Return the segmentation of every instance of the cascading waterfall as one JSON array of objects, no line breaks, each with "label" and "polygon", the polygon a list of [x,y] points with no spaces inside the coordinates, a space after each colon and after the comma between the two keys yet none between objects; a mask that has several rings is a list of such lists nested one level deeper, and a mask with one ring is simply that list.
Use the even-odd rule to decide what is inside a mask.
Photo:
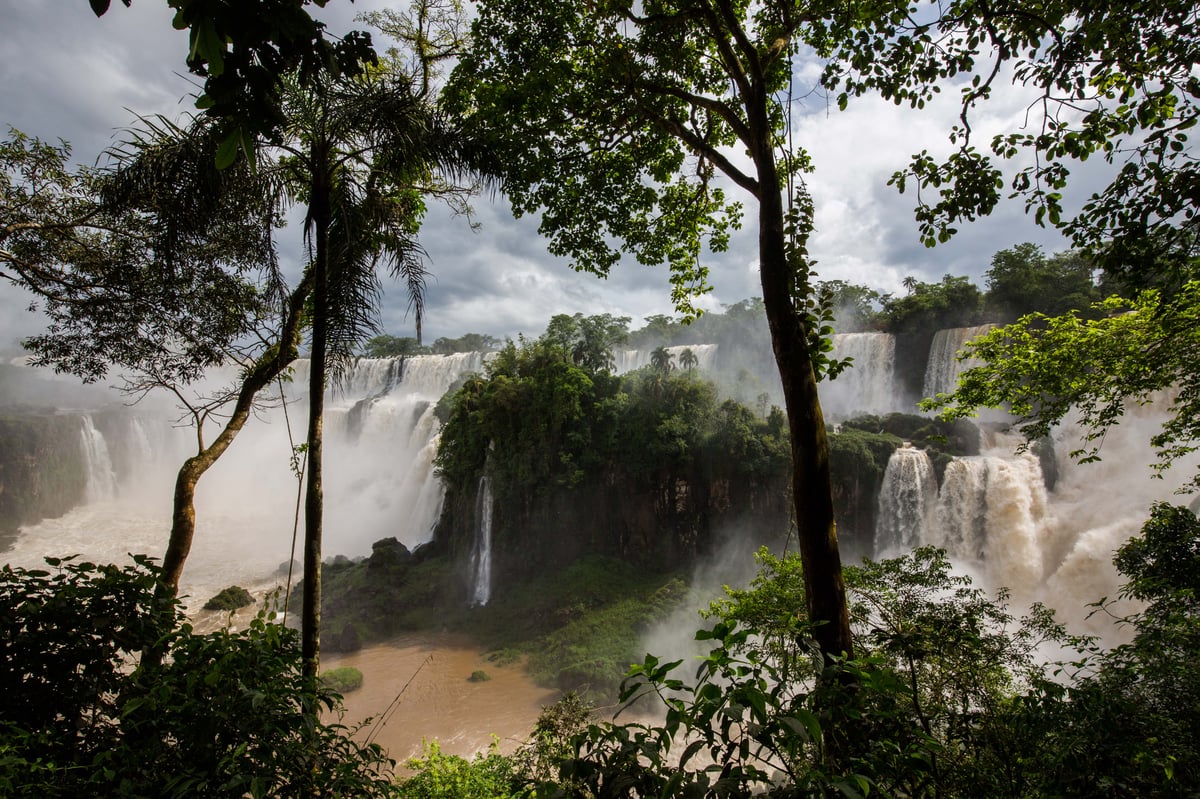
[{"label": "cascading waterfall", "polygon": [[959,360],[958,355],[967,343],[992,329],[994,325],[986,324],[971,327],[943,329],[935,334],[929,351],[923,387],[924,396],[929,397],[953,391],[961,374],[971,367],[980,364],[976,359]]},{"label": "cascading waterfall", "polygon": [[[329,391],[326,407],[325,488],[325,550],[328,555],[366,556],[375,541],[393,536],[410,548],[429,541],[443,502],[444,490],[433,468],[438,425],[433,409],[437,401],[461,376],[484,369],[486,354],[465,354],[358,360]],[[203,601],[231,583],[249,586],[270,584],[279,564],[289,561],[298,480],[291,469],[292,446],[300,443],[305,428],[307,360],[296,362],[283,407],[278,396],[262,398],[265,405],[196,487],[197,534],[181,587],[184,594]],[[177,409],[143,403],[126,419],[105,398],[105,423],[101,429],[84,416],[80,436],[87,473],[86,503],[61,518],[26,527],[7,555],[9,562],[37,567],[43,555],[75,553],[100,562],[124,562],[129,551],[162,556],[170,523],[171,486],[182,460],[195,452],[195,430],[174,426]],[[233,374],[214,374],[211,380],[229,382]],[[217,428],[211,425],[204,433],[209,440]]]},{"label": "cascading waterfall", "polygon": [[117,481],[116,474],[106,441],[100,431],[95,427],[91,416],[86,414],[82,416],[81,435],[81,442],[86,473],[85,498],[88,503],[94,503],[112,499],[117,492]]},{"label": "cascading waterfall", "polygon": [[823,408],[831,418],[845,418],[862,413],[881,414],[893,410],[896,405],[894,378],[895,356],[895,338],[889,333],[850,333],[833,335],[831,358],[837,359],[852,358],[854,363],[834,380],[821,384],[821,399]]},{"label": "cascading waterfall", "polygon": [[927,542],[945,549],[951,557],[981,564],[986,556],[987,532],[989,459],[976,456],[954,459],[947,465],[938,495],[934,522]]},{"label": "cascading waterfall", "polygon": [[926,452],[906,444],[895,451],[889,459],[881,487],[875,537],[876,555],[890,557],[919,545],[926,537],[937,494],[937,482],[932,462]]},{"label": "cascading waterfall", "polygon": [[492,586],[492,534],[494,499],[491,492],[490,477],[486,475],[481,476],[478,486],[476,504],[476,516],[477,520],[475,540],[469,562],[469,572],[471,576],[471,606],[484,606],[490,601]]},{"label": "cascading waterfall", "polygon": [[327,489],[327,527],[338,532],[340,544],[348,554],[369,552],[372,542],[393,535],[410,547],[429,541],[441,507],[444,491],[432,468],[437,446],[436,403],[456,381],[468,373],[483,371],[486,357],[482,352],[383,359],[363,359],[356,363],[332,394],[326,415],[331,429],[336,431],[328,446]]},{"label": "cascading waterfall", "polygon": [[[986,588],[1012,587],[1014,602],[1044,600],[1062,610],[1078,609],[1100,597],[1114,595],[1119,579],[1110,565],[1113,551],[1140,528],[1152,501],[1182,501],[1171,492],[1190,474],[1200,456],[1182,461],[1161,480],[1149,479],[1147,442],[1169,412],[1169,396],[1159,404],[1129,409],[1120,426],[1106,435],[1102,463],[1077,466],[1064,456],[1079,440],[1068,424],[1056,434],[1058,481],[1047,494],[1037,458],[1015,454],[1015,439],[987,435],[983,454],[950,461],[936,490],[932,465],[925,452],[906,446],[892,455],[879,498],[875,556],[891,556],[922,542],[943,546],[955,561],[982,578]],[[438,398],[465,373],[483,371],[486,355],[475,354],[358,360],[330,391],[327,404],[325,552],[353,557],[370,554],[372,542],[393,536],[411,548],[430,540],[445,494],[433,468],[438,426],[433,410]],[[176,427],[177,410],[141,403],[125,420],[108,395],[90,396],[71,405],[104,416],[82,417],[79,439],[87,469],[87,504],[64,517],[24,528],[5,557],[14,564],[39,567],[42,555],[74,553],[96,561],[122,561],[129,551],[161,555],[169,523],[172,480],[184,457],[195,452],[195,431]],[[231,583],[261,585],[289,555],[297,482],[289,467],[291,440],[277,400],[246,427],[197,488],[197,540],[184,577],[184,592],[202,600]],[[855,357],[854,367],[820,389],[831,416],[906,409],[892,374],[893,340],[884,334],[851,334],[835,339],[835,357]],[[950,389],[964,365],[953,359],[964,342],[988,329],[984,326],[939,332],[928,358],[926,392]],[[287,411],[294,436],[304,430],[307,361],[298,361],[287,394]],[[717,362],[715,345],[669,347],[677,367],[683,350],[690,347],[704,370]],[[615,353],[619,371],[650,362],[649,351]],[[471,571],[471,599],[481,602],[482,576],[477,565]]]},{"label": "cascading waterfall", "polygon": [[938,495],[934,521],[922,542],[944,548],[951,558],[984,570],[991,584],[1006,586],[1027,596],[1043,579],[1042,545],[1047,515],[1048,499],[1039,462],[1034,456],[1024,453],[956,458],[947,465]]}]

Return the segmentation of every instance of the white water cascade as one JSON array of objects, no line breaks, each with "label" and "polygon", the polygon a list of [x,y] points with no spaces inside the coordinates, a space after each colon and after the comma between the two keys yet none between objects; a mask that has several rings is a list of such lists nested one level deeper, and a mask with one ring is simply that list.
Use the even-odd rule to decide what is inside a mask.
[{"label": "white water cascade", "polygon": [[469,573],[471,577],[471,606],[485,606],[491,598],[492,580],[492,535],[494,500],[491,490],[491,479],[486,474],[480,477],[476,502],[477,523],[475,540],[469,562]]},{"label": "white water cascade", "polygon": [[997,449],[1004,454],[957,458],[948,464],[939,490],[934,519],[921,543],[943,547],[952,559],[986,573],[989,584],[1008,587],[1022,596],[1028,596],[1038,588],[1045,576],[1042,547],[1047,533],[1048,498],[1039,461],[1028,453],[1013,455],[1011,450]]},{"label": "white water cascade", "polygon": [[822,406],[829,418],[845,418],[862,413],[883,414],[895,409],[897,404],[894,376],[895,338],[889,333],[850,333],[833,335],[831,358],[837,359],[852,358],[852,364],[835,379],[822,384],[821,389]]},{"label": "white water cascade", "polygon": [[889,460],[880,491],[875,537],[875,551],[878,556],[892,557],[922,543],[926,537],[937,495],[937,481],[932,463],[926,451],[906,445],[895,450]]},{"label": "white water cascade", "polygon": [[[328,555],[366,556],[376,540],[393,536],[410,548],[430,540],[441,507],[444,491],[432,468],[438,426],[433,411],[437,401],[462,375],[483,370],[484,354],[358,360],[326,398],[324,552]],[[182,590],[201,602],[227,585],[262,586],[275,580],[277,568],[291,559],[298,484],[291,465],[294,444],[301,443],[305,427],[307,361],[299,361],[282,406],[278,396],[244,428],[225,455],[199,481],[196,497],[197,527],[195,543],[183,577]],[[88,472],[87,503],[62,517],[23,527],[4,561],[30,567],[40,565],[43,556],[76,553],[92,561],[125,562],[130,552],[160,557],[166,548],[174,476],[185,457],[194,453],[195,430],[173,426],[178,410],[137,406],[135,418],[104,424],[102,432],[85,414],[81,435]],[[217,433],[212,426],[206,429],[206,441]]]},{"label": "white water cascade", "polygon": [[107,444],[103,436],[95,426],[90,415],[82,415],[81,440],[86,477],[85,490],[85,502],[92,503],[110,500],[115,496],[117,489],[117,481],[116,474]]},{"label": "white water cascade", "polygon": [[992,329],[994,325],[987,324],[978,326],[940,330],[935,334],[929,351],[923,387],[923,396],[930,397],[953,391],[961,374],[968,369],[980,363],[974,359],[959,360],[958,356],[966,344]]}]

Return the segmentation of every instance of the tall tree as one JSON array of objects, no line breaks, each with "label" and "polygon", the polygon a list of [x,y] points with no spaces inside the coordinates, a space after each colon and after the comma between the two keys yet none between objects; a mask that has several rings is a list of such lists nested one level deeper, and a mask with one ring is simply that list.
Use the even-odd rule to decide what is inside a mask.
[{"label": "tall tree", "polygon": [[[15,132],[0,147],[4,179],[0,231],[0,275],[33,293],[49,322],[46,332],[25,340],[34,362],[95,382],[114,369],[121,372],[125,390],[138,397],[157,389],[174,394],[195,429],[197,451],[180,466],[175,485],[170,535],[163,560],[162,587],[171,594],[177,589],[195,534],[194,493],[199,480],[227,449],[253,412],[258,395],[295,359],[307,285],[288,292],[277,270],[273,230],[277,222],[276,188],[243,166],[220,171],[213,164],[219,136],[203,118],[183,128],[166,121],[146,119],[112,153],[111,168],[69,170],[67,146],[53,147]],[[231,363],[242,368],[239,381],[214,393],[195,395],[188,388],[210,368]],[[218,435],[206,441],[207,423],[223,419]]]},{"label": "tall tree", "polygon": [[504,189],[517,214],[541,211],[540,227],[553,253],[572,256],[575,268],[605,275],[626,251],[647,265],[669,264],[673,298],[682,312],[694,314],[693,297],[709,287],[702,249],[724,250],[731,228],[740,224],[741,208],[728,202],[716,179],[721,174],[749,196],[756,207],[762,292],[791,428],[794,491],[799,548],[804,558],[808,609],[821,650],[830,657],[853,652],[834,519],[825,424],[817,392],[827,349],[811,286],[806,241],[811,228],[812,205],[800,177],[810,162],[804,150],[787,147],[787,98],[796,51],[821,30],[813,23],[834,9],[775,1],[752,5],[724,0],[686,0],[640,4],[611,0],[583,5],[509,0],[485,0],[478,5],[473,47],[450,80],[460,107],[471,111],[478,131],[496,146],[504,171]]},{"label": "tall tree", "polygon": [[282,169],[306,208],[305,231],[311,257],[305,272],[313,283],[310,302],[311,334],[305,511],[304,582],[302,621],[302,655],[307,675],[315,678],[319,665],[321,562],[323,527],[323,399],[329,373],[336,375],[362,341],[378,331],[379,280],[376,268],[383,264],[405,283],[419,320],[423,312],[424,261],[415,236],[424,210],[423,193],[441,188],[436,176],[463,177],[476,158],[461,136],[433,106],[420,80],[398,68],[374,70],[356,78],[331,77],[291,85],[283,107],[289,120],[288,139],[280,147]]}]

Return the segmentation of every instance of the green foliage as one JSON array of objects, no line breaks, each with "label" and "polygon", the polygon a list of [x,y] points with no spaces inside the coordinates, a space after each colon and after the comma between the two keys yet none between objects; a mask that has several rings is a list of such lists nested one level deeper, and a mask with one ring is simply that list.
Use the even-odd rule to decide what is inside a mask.
[{"label": "green foliage", "polygon": [[[1005,191],[1023,199],[1038,223],[1062,227],[1078,247],[1101,246],[1113,239],[1125,244],[1169,244],[1191,238],[1197,203],[1194,187],[1200,174],[1188,136],[1200,113],[1195,73],[1200,11],[1190,2],[1095,6],[1053,0],[1039,5],[1035,14],[1019,1],[958,0],[952,3],[882,4],[830,27],[826,86],[843,90],[838,103],[844,106],[850,96],[877,91],[894,102],[919,109],[949,82],[958,87],[963,113],[948,137],[956,149],[944,160],[924,151],[914,156],[909,168],[891,179],[902,191],[915,182],[918,194],[917,220],[927,245],[950,238],[959,223],[989,213]],[[978,148],[972,128],[986,109],[995,85],[1011,76],[1031,97],[1019,129],[996,134],[985,152]],[[1063,198],[1075,165],[1091,158],[1108,163],[1103,185],[1072,217]],[[1007,186],[999,162],[1019,158],[1023,161]]]},{"label": "green foliage", "polygon": [[342,695],[361,689],[363,682],[363,674],[359,669],[349,666],[325,671],[319,678],[324,689],[334,693]]},{"label": "green foliage", "polygon": [[602,605],[589,608],[586,604],[563,608],[566,624],[541,637],[531,651],[527,665],[531,674],[541,682],[599,700],[610,699],[618,694],[621,679],[643,653],[639,649],[643,634],[650,625],[680,608],[689,595],[682,580],[674,579],[665,582],[653,591],[610,599]]},{"label": "green foliage", "polygon": [[1059,253],[1049,257],[1044,256],[1037,245],[1026,243],[996,253],[987,272],[987,306],[996,321],[1010,322],[1030,313],[1039,312],[1053,317],[1075,310],[1085,314],[1100,297],[1093,279],[1094,266],[1090,260],[1075,252]]},{"label": "green foliage", "polygon": [[[198,0],[170,0],[169,5],[175,12],[173,27],[190,31],[186,64],[192,73],[205,79],[195,105],[220,122],[223,138],[215,163],[223,169],[231,165],[240,150],[250,162],[254,162],[258,137],[272,141],[278,138],[287,121],[280,98],[284,76],[297,73],[305,84],[324,74],[356,76],[376,60],[369,34],[357,30],[335,38],[326,38],[324,23],[314,19],[305,7],[311,2],[323,7],[323,0],[268,0],[253,4],[214,5]],[[89,0],[93,12],[99,17],[108,11],[111,0]]]},{"label": "green foliage", "polygon": [[468,678],[468,681],[473,682],[485,682],[491,680],[491,676],[484,670],[474,670]]},{"label": "green foliage", "polygon": [[233,611],[253,604],[254,600],[249,591],[239,586],[231,586],[222,590],[204,604],[203,609],[208,610],[214,610]]},{"label": "green foliage", "polygon": [[486,754],[480,753],[470,760],[454,755],[443,754],[437,742],[426,742],[424,756],[408,760],[406,767],[416,773],[398,785],[398,795],[404,799],[506,799],[523,795],[514,786],[514,775],[510,759],[500,754],[494,741]]},{"label": "green foliage", "polygon": [[493,336],[476,333],[468,333],[456,339],[441,337],[435,340],[428,350],[434,354],[450,354],[468,352],[490,352],[499,349],[501,342]]},{"label": "green foliage", "polygon": [[388,358],[428,353],[429,349],[420,345],[417,339],[410,337],[397,337],[385,334],[380,334],[369,339],[361,348],[361,356],[369,358]]},{"label": "green foliage", "polygon": [[542,338],[518,346],[510,342],[488,365],[486,378],[469,379],[450,400],[435,464],[449,484],[472,490],[487,460],[499,492],[535,491],[551,486],[571,488],[608,470],[632,474],[640,478],[692,469],[701,464],[723,462],[742,475],[779,475],[787,469],[786,432],[732,402],[718,403],[714,387],[684,372],[668,370],[669,362],[664,356],[645,370],[615,378],[602,371],[589,372],[562,346],[560,332],[579,321],[561,315]]},{"label": "green foliage", "polygon": [[572,318],[560,313],[552,317],[542,338],[567,352],[574,364],[592,373],[612,372],[615,366],[614,348],[627,341],[629,317],[615,317],[610,314],[603,314],[587,316],[577,312]]},{"label": "green foliage", "polygon": [[[6,699],[0,707],[0,783],[6,794],[20,797],[119,796],[212,796],[389,795],[388,762],[377,747],[355,744],[340,725],[315,722],[304,710],[316,701],[330,711],[337,709],[336,697],[303,682],[296,633],[257,616],[245,631],[197,635],[184,623],[179,603],[155,597],[157,572],[140,556],[132,567],[119,567],[50,559],[50,570],[3,569],[0,573],[0,684]],[[137,665],[137,656],[152,647],[164,655],[153,664]]]},{"label": "green foliage", "polygon": [[637,722],[592,726],[580,740],[579,756],[563,764],[563,777],[579,781],[600,796],[770,795],[925,796],[1025,795],[1020,785],[1007,784],[999,749],[1020,728],[1011,697],[1040,676],[1034,650],[1044,637],[1061,635],[1044,613],[1016,628],[1003,605],[988,599],[965,578],[953,575],[943,553],[927,548],[902,558],[847,571],[860,659],[826,666],[812,644],[810,626],[803,616],[804,574],[796,555],[779,558],[761,552],[759,575],[746,590],[731,590],[707,612],[716,622],[696,635],[712,647],[699,663],[694,684],[674,675],[681,663],[664,663],[651,655],[632,670],[621,695],[625,702],[646,695],[656,696],[666,710],[661,724]]},{"label": "green foliage", "polygon": [[[1171,415],[1150,441],[1159,453],[1158,471],[1168,468],[1172,462],[1196,449],[1200,437],[1200,376],[1195,367],[1200,355],[1200,282],[1190,281],[1170,300],[1151,289],[1130,300],[1114,297],[1094,305],[1095,319],[1085,319],[1073,313],[1051,319],[1037,313],[986,334],[968,347],[970,355],[985,362],[963,374],[956,392],[923,401],[923,409],[941,409],[944,418],[966,417],[980,407],[1005,407],[1018,418],[1020,429],[1029,441],[1043,437],[1074,408],[1084,429],[1084,445],[1071,454],[1086,461],[1098,459],[1105,432],[1122,419],[1129,404],[1147,404],[1166,391],[1171,390]],[[1188,484],[1200,487],[1200,473]]]},{"label": "green foliage", "polygon": [[111,153],[116,164],[106,169],[68,167],[70,149],[66,144],[52,145],[10,129],[0,148],[0,262],[11,281],[33,293],[49,321],[45,331],[24,341],[35,365],[47,365],[90,381],[101,379],[111,367],[129,372],[131,382],[148,373],[156,384],[189,384],[207,368],[227,361],[234,342],[254,334],[256,317],[270,312],[258,281],[269,284],[277,265],[270,237],[262,234],[275,223],[272,192],[244,167],[218,172],[210,161],[216,145],[212,126],[197,122],[184,130],[164,120],[143,119],[130,140]]},{"label": "green foliage", "polygon": [[847,333],[875,330],[883,323],[880,314],[884,297],[880,292],[865,285],[852,283],[841,280],[819,281],[817,285],[819,290],[828,293],[837,321],[838,332]]},{"label": "green foliage", "polygon": [[883,299],[882,315],[885,320],[884,327],[887,332],[898,333],[932,333],[941,329],[976,325],[983,321],[983,296],[979,289],[965,277],[953,277],[946,274],[940,283],[924,283],[911,278],[906,279],[905,284],[910,293],[903,297],[887,297]]}]

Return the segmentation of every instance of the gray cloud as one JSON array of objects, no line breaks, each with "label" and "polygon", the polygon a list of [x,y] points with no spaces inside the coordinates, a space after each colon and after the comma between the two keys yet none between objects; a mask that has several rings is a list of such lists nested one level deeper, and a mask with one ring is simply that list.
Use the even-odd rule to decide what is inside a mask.
[{"label": "gray cloud", "polygon": [[[1035,227],[1013,202],[1001,207],[992,218],[965,228],[952,243],[928,251],[918,242],[911,197],[886,186],[887,178],[918,150],[945,151],[945,136],[955,116],[952,90],[947,99],[917,114],[870,98],[856,102],[845,112],[828,111],[820,95],[808,98],[795,125],[795,140],[810,150],[817,170],[808,180],[816,205],[816,230],[809,245],[821,278],[853,280],[895,293],[906,274],[933,281],[946,272],[980,278],[995,251],[1025,240],[1040,242],[1049,252],[1066,248],[1058,234]],[[64,138],[74,143],[77,160],[90,163],[134,113],[180,115],[190,108],[191,83],[182,75],[187,36],[170,28],[171,11],[159,0],[137,0],[129,10],[117,2],[102,19],[94,19],[83,0],[24,0],[7,5],[0,41],[0,122],[46,139]],[[647,314],[672,312],[667,270],[622,262],[606,280],[572,271],[566,260],[549,255],[532,219],[515,220],[501,199],[477,199],[478,233],[442,209],[432,209],[421,235],[433,277],[429,285],[425,334],[427,339],[473,331],[499,336],[537,335],[553,313],[606,312],[631,316],[636,327]],[[734,237],[730,251],[712,258],[714,294],[700,304],[713,309],[759,293],[754,225],[752,217]],[[7,285],[0,287],[0,346],[36,328],[36,321],[22,310],[28,301]],[[404,319],[407,300],[403,287],[385,277],[384,326],[396,335],[412,335],[413,319]],[[979,124],[981,142],[995,129],[1018,123],[1023,106],[1017,93],[1003,93]],[[354,15],[385,5],[384,0],[330,3],[322,13],[334,33],[354,27]],[[285,231],[284,252],[293,262],[302,256],[299,225]]]}]

